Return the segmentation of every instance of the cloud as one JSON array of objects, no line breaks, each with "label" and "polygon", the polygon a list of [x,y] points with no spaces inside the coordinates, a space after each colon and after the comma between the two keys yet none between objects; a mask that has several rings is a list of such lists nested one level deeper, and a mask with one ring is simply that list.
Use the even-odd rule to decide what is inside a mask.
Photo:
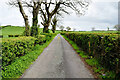
[{"label": "cloud", "polygon": [[93,2],[95,3],[91,3],[91,5],[89,7],[88,11],[87,11],[85,16],[83,16],[79,17],[74,14],[73,14],[70,16],[66,16],[64,20],[65,27],[66,26],[71,26],[71,27],[76,25],[79,27],[76,27],[78,30],[81,29],[91,30],[92,27],[95,27],[97,29],[105,29],[106,31],[107,27],[111,27],[109,28],[112,29],[114,28],[112,27],[118,23],[118,7],[117,7],[118,5],[117,4],[119,3],[115,2]]},{"label": "cloud", "polygon": [[[112,29],[114,28],[112,27],[118,23],[118,0],[92,0],[92,2],[90,6],[89,7],[88,11],[87,11],[85,16],[79,16],[81,17],[76,16],[76,14],[74,13],[70,15],[64,15],[65,19],[64,17],[62,25],[67,26],[71,26],[69,27],[76,28],[78,30],[91,30],[92,27],[95,27],[97,29],[105,29],[106,31],[107,27],[111,27],[109,28]],[[22,26],[24,25],[24,21],[20,12],[19,13],[19,9],[14,7],[11,7],[5,3],[9,1],[10,0],[0,0],[0,24],[5,25],[17,25]],[[32,21],[32,17],[31,15],[29,16],[30,22],[31,23]],[[39,22],[40,24],[40,21]]]},{"label": "cloud", "polygon": [[119,2],[119,0],[92,0],[90,1],[97,2]]}]

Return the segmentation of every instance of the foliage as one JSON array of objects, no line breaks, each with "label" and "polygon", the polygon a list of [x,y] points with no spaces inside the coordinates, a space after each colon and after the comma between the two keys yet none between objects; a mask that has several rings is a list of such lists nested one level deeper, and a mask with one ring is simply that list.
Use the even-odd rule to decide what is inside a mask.
[{"label": "foliage", "polygon": [[[41,54],[43,50],[46,46],[46,44],[42,45],[36,45],[33,49],[35,50],[27,54],[26,55],[19,58],[15,60],[12,64],[5,67],[4,66],[4,70],[2,70],[2,74],[3,78],[19,78],[19,76],[21,76],[28,67],[29,69],[29,66],[33,63],[31,62],[35,61],[40,54],[40,52]],[[47,44],[48,46],[48,43]]]},{"label": "foliage", "polygon": [[22,56],[23,56],[29,52],[29,50],[30,52],[33,47],[34,47],[34,43],[36,42],[34,42],[36,39],[32,37],[18,37],[20,38],[12,39],[7,39],[2,42],[2,58],[3,64],[2,62],[2,67],[9,65],[14,59],[15,61],[15,58]]},{"label": "foliage", "polygon": [[66,26],[67,31],[71,30],[72,29],[68,26],[67,28]]},{"label": "foliage", "polygon": [[91,66],[98,66],[98,61],[95,60],[97,59],[92,58],[90,59],[86,59],[85,61]]},{"label": "foliage", "polygon": [[118,31],[120,31],[120,25],[115,25],[114,28]]},{"label": "foliage", "polygon": [[[40,35],[36,37],[38,38],[28,37],[22,37],[14,39],[10,39],[12,40],[8,39],[4,40],[3,44],[4,48],[3,47],[4,54],[3,52],[2,55],[4,57],[3,60],[4,60],[2,66],[3,64],[2,69],[2,77],[5,78],[19,78],[24,72],[32,63],[34,61],[35,61],[40,54],[41,52],[42,54],[43,49],[48,46],[48,45],[54,37],[56,34],[51,35],[53,34],[48,35],[50,34],[43,34],[45,35]],[[10,63],[6,65],[5,64],[7,63],[5,62]],[[10,59],[11,63],[8,62]],[[8,51],[8,54],[4,53],[7,52]],[[6,49],[5,47],[6,45]],[[10,53],[10,57],[9,55]],[[6,59],[4,59],[5,57]],[[22,50],[19,50],[20,49]],[[20,54],[17,54],[18,53]],[[5,61],[6,60],[6,62]]]},{"label": "foliage", "polygon": [[[115,75],[119,74],[120,70],[120,54],[119,56],[120,52],[120,37],[112,34],[99,34],[93,33],[95,34],[85,33],[60,33],[67,36],[66,37],[75,42],[81,49],[87,53],[88,53],[87,55],[91,56],[90,58],[92,57],[93,58],[97,59],[102,66],[104,68],[109,71],[113,71],[115,73],[117,74]],[[85,60],[92,65],[91,63],[93,62],[92,59],[89,59],[90,60]]]},{"label": "foliage", "polygon": [[30,36],[30,26],[26,26],[23,34],[25,36]]},{"label": "foliage", "polygon": [[61,26],[59,27],[61,31],[63,31],[65,27],[63,26]]},{"label": "foliage", "polygon": [[30,51],[31,51],[33,47],[37,44],[41,45],[41,44],[45,43],[45,42],[50,40],[52,36],[56,36],[55,35],[49,34],[43,34],[45,35],[40,35],[36,38],[30,37],[21,37],[15,38],[11,39],[13,38],[9,39],[4,39],[4,41],[2,43],[2,54],[3,58],[2,59],[3,63],[3,67],[8,65],[11,64],[12,61],[16,59],[14,58],[18,58],[25,55],[26,54]]}]

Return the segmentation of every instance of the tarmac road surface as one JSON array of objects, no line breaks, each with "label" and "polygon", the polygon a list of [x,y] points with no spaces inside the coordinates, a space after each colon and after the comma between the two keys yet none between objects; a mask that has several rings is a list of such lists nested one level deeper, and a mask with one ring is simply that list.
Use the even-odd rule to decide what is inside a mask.
[{"label": "tarmac road surface", "polygon": [[80,58],[75,52],[69,43],[59,34],[53,39],[53,40],[50,44],[43,52],[38,58],[31,66],[29,69],[28,68],[24,74],[23,74],[22,78],[93,78],[93,76],[85,66],[83,62],[80,59]]}]

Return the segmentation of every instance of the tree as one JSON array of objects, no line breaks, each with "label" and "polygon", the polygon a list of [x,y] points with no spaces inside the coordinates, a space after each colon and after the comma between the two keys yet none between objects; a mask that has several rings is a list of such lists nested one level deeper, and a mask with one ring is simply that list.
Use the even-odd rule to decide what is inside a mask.
[{"label": "tree", "polygon": [[76,12],[76,14],[84,15],[85,11],[87,8],[89,4],[89,1],[85,0],[43,0],[41,9],[40,9],[42,20],[41,24],[44,26],[43,32],[46,33],[44,32],[48,32],[48,28],[50,25],[52,17],[56,14],[58,14],[62,12],[69,14],[68,9],[72,10]]},{"label": "tree", "polygon": [[109,27],[107,27],[108,32],[109,31]]},{"label": "tree", "polygon": [[15,0],[17,1],[10,1],[9,4],[11,5],[15,5],[13,6],[19,7],[20,12],[22,15],[24,19],[25,25],[25,30],[24,34],[25,36],[29,36],[30,35],[30,31],[29,24],[28,17],[25,13],[24,9],[23,8],[22,2],[19,0]]},{"label": "tree", "polygon": [[56,14],[53,19],[51,24],[52,26],[52,32],[55,33],[56,28],[58,20],[57,19]]},{"label": "tree", "polygon": [[[15,6],[18,7],[24,19],[26,29],[25,27],[25,35],[28,36],[28,35],[35,36],[38,34],[38,27],[37,26],[38,22],[38,18],[39,10],[41,6],[41,1],[43,0],[28,0],[30,1],[22,0],[14,0],[16,1],[13,0],[9,1],[9,5]],[[30,8],[34,9],[32,11],[33,18],[32,22],[31,35],[30,32],[29,23],[28,16],[25,14],[24,7],[28,9]]]},{"label": "tree", "polygon": [[41,0],[36,0],[38,1],[33,0],[33,5],[34,3],[33,7],[32,5],[33,11],[32,13],[33,17],[32,21],[33,19],[32,23],[31,32],[31,36],[35,36],[39,34],[38,31],[38,27],[39,29],[38,24],[38,18],[39,10],[41,6]]},{"label": "tree", "polygon": [[63,31],[65,27],[63,26],[61,26],[59,27],[61,31]]},{"label": "tree", "polygon": [[114,28],[118,31],[120,31],[120,25],[115,25]]},{"label": "tree", "polygon": [[66,26],[67,31],[71,30],[72,29],[68,26],[67,28]]},{"label": "tree", "polygon": [[[61,15],[60,13],[64,12],[65,13],[69,14],[68,9],[71,10],[75,11],[77,13],[75,14],[84,15],[85,11],[87,8],[89,4],[89,0],[88,1],[86,0],[19,0],[15,1],[10,1],[11,4],[15,6],[18,6],[18,2],[20,2],[23,10],[22,11],[24,11],[23,7],[26,7],[27,9],[31,8],[30,9],[32,8],[33,22],[32,21],[31,35],[33,36],[38,34],[37,23],[38,25],[38,14],[40,10],[40,13],[42,20],[41,24],[44,26],[43,32],[46,33],[44,32],[48,32],[48,28],[50,25],[52,19],[56,14]],[[24,18],[26,22],[28,21],[28,17],[26,15],[26,19],[24,16]],[[21,14],[25,14],[22,12],[21,12]],[[21,7],[18,8],[21,9]],[[27,30],[27,27],[26,28]]]}]

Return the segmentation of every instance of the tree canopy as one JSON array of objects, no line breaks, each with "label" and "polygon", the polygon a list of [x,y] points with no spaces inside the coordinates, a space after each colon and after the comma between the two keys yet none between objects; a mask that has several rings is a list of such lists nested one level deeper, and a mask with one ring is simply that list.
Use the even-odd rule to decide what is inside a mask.
[{"label": "tree canopy", "polygon": [[62,15],[63,13],[70,14],[70,12],[71,10],[75,12],[76,14],[83,15],[85,14],[85,12],[87,9],[90,3],[90,0],[10,0],[9,3],[11,5],[15,6],[19,8],[22,15],[24,19],[26,28],[27,29],[28,24],[29,26],[28,14],[25,14],[25,9],[23,8],[32,9],[32,14],[33,16],[32,21],[31,34],[33,36],[38,34],[38,28],[37,30],[38,22],[38,14],[40,14],[40,19],[42,19],[42,22],[41,23],[44,27],[43,31],[44,33],[48,32],[49,29],[48,29],[51,24],[52,20],[54,17],[54,15]]}]

